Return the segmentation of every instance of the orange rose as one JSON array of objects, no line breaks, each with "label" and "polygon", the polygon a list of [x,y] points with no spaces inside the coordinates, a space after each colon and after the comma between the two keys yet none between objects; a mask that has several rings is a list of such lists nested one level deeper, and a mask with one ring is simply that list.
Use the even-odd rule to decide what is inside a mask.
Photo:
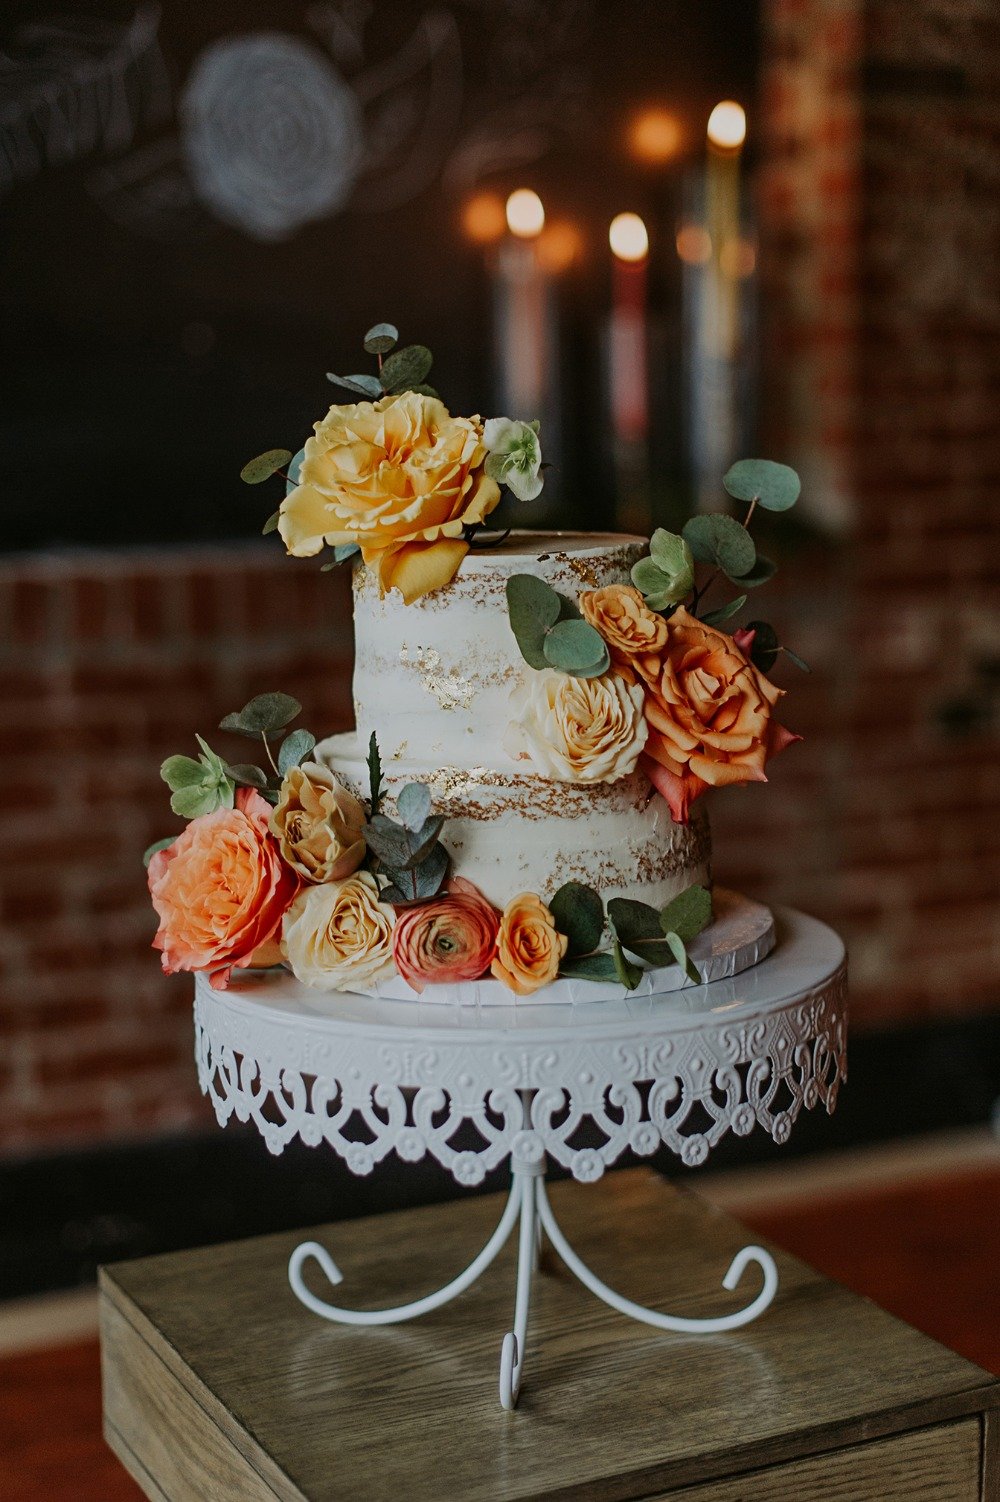
[{"label": "orange rose", "polygon": [[422,992],[426,984],[476,980],[486,974],[495,951],[500,915],[473,883],[461,878],[454,878],[447,883],[445,893],[432,901],[400,912],[393,933],[393,956],[398,972],[415,991]]},{"label": "orange rose", "polygon": [[487,456],[480,419],[452,417],[440,400],[409,391],[370,402],[333,406],[306,443],[299,484],[280,507],[279,531],[290,555],[312,556],[325,545],[359,544],[365,564],[375,563],[382,590],[398,587],[407,603],[450,582],[468,550],[463,528],[483,521],[499,502],[500,488],[483,468]]},{"label": "orange rose", "polygon": [[172,845],[151,857],[148,872],[149,891],[161,923],[152,944],[160,951],[164,972],[209,971],[212,987],[225,990],[232,967],[248,963],[255,952],[273,938],[297,889],[297,878],[281,860],[277,843],[269,833],[270,805],[252,788],[239,788],[233,809],[222,809],[193,819]]},{"label": "orange rose", "polygon": [[497,953],[491,964],[491,974],[518,995],[528,995],[553,982],[557,976],[560,963],[566,952],[568,939],[556,931],[553,915],[537,895],[523,892],[512,899],[504,910],[497,939]]},{"label": "orange rose", "polygon": [[667,638],[667,623],[663,615],[649,609],[639,590],[631,586],[612,584],[596,590],[583,592],[579,598],[579,605],[584,617],[602,636],[616,662],[628,664],[637,653],[659,652],[664,646]]},{"label": "orange rose", "polygon": [[645,770],[669,804],[675,822],[686,823],[690,804],[710,787],[767,780],[763,769],[768,758],[799,738],[772,721],[772,709],[784,694],[753,666],[733,638],[701,622],[680,606],[667,621],[667,641],[662,653],[637,654],[633,663],[647,685],[645,711],[650,731],[642,761]]}]

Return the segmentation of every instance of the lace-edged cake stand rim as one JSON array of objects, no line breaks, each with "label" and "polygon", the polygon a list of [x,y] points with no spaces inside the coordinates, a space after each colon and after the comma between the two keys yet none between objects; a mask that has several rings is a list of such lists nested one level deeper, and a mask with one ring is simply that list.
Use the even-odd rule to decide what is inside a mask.
[{"label": "lace-edged cake stand rim", "polygon": [[353,1173],[367,1174],[393,1150],[406,1162],[432,1155],[462,1184],[473,1186],[509,1157],[513,1167],[555,1160],[581,1181],[595,1181],[626,1149],[648,1156],[665,1143],[688,1165],[699,1165],[727,1132],[747,1136],[757,1124],[783,1144],[802,1109],[822,1104],[831,1112],[846,1069],[846,969],[843,943],[825,924],[791,909],[778,909],[776,949],[755,967],[731,978],[658,996],[566,1006],[446,1007],[313,991],[284,976],[246,976],[221,993],[198,977],[195,1005],[199,1078],[222,1126],[232,1117],[255,1123],[274,1154],[297,1136],[308,1145],[330,1144]]}]

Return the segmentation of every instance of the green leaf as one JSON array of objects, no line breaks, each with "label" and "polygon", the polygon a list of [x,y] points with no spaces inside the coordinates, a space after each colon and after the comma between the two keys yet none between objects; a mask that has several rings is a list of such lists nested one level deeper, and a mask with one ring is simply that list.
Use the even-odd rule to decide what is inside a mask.
[{"label": "green leaf", "polygon": [[268,479],[280,469],[284,467],[292,457],[292,453],[286,449],[272,449],[261,454],[246,463],[240,471],[240,478],[246,483],[252,485],[260,484]]},{"label": "green leaf", "polygon": [[307,730],[300,728],[293,731],[282,741],[277,758],[279,772],[286,773],[289,769],[298,765],[306,758],[316,745],[316,737]]},{"label": "green leaf", "polygon": [[393,901],[401,900],[403,904],[425,901],[438,894],[447,876],[450,863],[448,853],[441,844],[436,843],[427,859],[411,870],[387,868],[384,874],[390,879],[391,888],[402,894],[401,899],[392,898]]},{"label": "green leaf", "polygon": [[506,594],[510,624],[523,657],[532,668],[543,669],[549,665],[544,653],[545,634],[559,620],[561,611],[560,596],[544,581],[531,574],[516,574],[509,577],[506,584]]},{"label": "green leaf", "polygon": [[598,631],[584,620],[560,620],[544,635],[543,654],[548,664],[573,676],[594,677],[606,672],[610,664],[610,655],[606,644]]},{"label": "green leaf", "polygon": [[777,571],[777,564],[773,561],[758,553],[754,567],[746,574],[739,576],[739,584],[745,588],[755,588],[769,581]]},{"label": "green leaf", "polygon": [[192,819],[215,811],[220,805],[217,788],[203,783],[196,786],[186,786],[173,793],[170,802],[171,810],[181,818]]},{"label": "green leaf", "polygon": [[367,845],[382,863],[391,870],[398,871],[403,870],[410,855],[410,843],[405,829],[384,815],[376,813],[364,828],[364,837]]},{"label": "green leaf", "polygon": [[200,761],[184,755],[175,755],[165,759],[160,768],[160,776],[172,791],[177,791],[182,788],[201,784],[205,776],[205,768]]},{"label": "green leaf", "polygon": [[597,981],[613,981],[619,978],[618,972],[613,955],[607,951],[602,953],[583,955],[579,957],[566,957],[560,965],[559,976]]},{"label": "green leaf", "polygon": [[258,766],[251,764],[227,764],[226,771],[237,785],[252,787],[262,792],[268,787],[268,778],[266,773]]},{"label": "green leaf", "polygon": [[370,737],[367,758],[369,777],[370,801],[370,810],[372,818],[378,814],[380,805],[382,788],[382,771],[379,748],[374,730]]},{"label": "green leaf", "polygon": [[[690,546],[684,538],[661,528],[655,530],[650,542],[650,560],[658,571],[659,581],[649,572],[648,577],[653,587],[647,590],[637,583],[643,593],[667,604],[679,604],[694,586],[694,560]],[[642,566],[643,560],[632,571],[634,583],[636,570]]]},{"label": "green leaf", "polygon": [[657,527],[650,540],[650,555],[655,564],[665,573],[672,577],[688,567],[690,562],[689,551],[682,536]]},{"label": "green leaf", "polygon": [[153,856],[160,851],[169,848],[174,842],[177,836],[170,836],[155,842],[148,847],[143,854],[142,861],[144,868],[148,870],[149,865]]},{"label": "green leaf", "polygon": [[666,934],[666,941],[677,964],[683,969],[690,980],[698,986],[702,983],[700,974],[688,955],[684,941],[676,932],[672,931]]},{"label": "green leaf", "polygon": [[632,582],[644,596],[655,595],[668,590],[671,582],[670,578],[656,563],[651,557],[643,557],[631,569]]},{"label": "green leaf", "polygon": [[602,900],[596,891],[580,882],[571,881],[562,885],[548,904],[558,931],[569,939],[568,954],[572,956],[585,954],[597,948],[604,930],[604,910]]},{"label": "green leaf", "polygon": [[334,546],[334,561],[337,566],[361,553],[361,549],[359,545],[355,543],[341,544]]},{"label": "green leaf", "polygon": [[753,540],[743,526],[733,518],[725,514],[695,515],[683,527],[683,537],[687,541],[695,559],[716,564],[731,577],[737,578],[753,569],[756,559],[756,549]]},{"label": "green leaf", "polygon": [[390,323],[383,322],[373,325],[364,336],[364,348],[367,353],[385,355],[395,347],[399,337],[398,329]]},{"label": "green leaf", "polygon": [[406,785],[401,789],[396,801],[399,818],[407,829],[415,832],[421,829],[431,812],[431,797],[430,790],[425,784],[414,782]]},{"label": "green leaf", "polygon": [[754,632],[754,639],[750,649],[750,659],[757,668],[766,674],[773,667],[779,647],[778,637],[772,626],[765,621],[750,621],[744,629]]},{"label": "green leaf", "polygon": [[802,671],[808,674],[811,673],[811,668],[798,654],[788,647],[783,646],[779,649],[788,657],[790,661]]},{"label": "green leaf", "polygon": [[660,923],[659,911],[650,905],[631,899],[615,898],[608,901],[608,915],[618,939],[627,947],[650,940],[662,941],[663,933]]},{"label": "green leaf", "polygon": [[291,696],[278,692],[269,692],[257,696],[247,703],[239,712],[227,715],[220,723],[218,728],[253,737],[282,729],[301,712],[301,705]]},{"label": "green leaf", "polygon": [[403,863],[402,870],[411,871],[429,858],[436,844],[445,820],[442,814],[430,816],[418,832],[411,833],[409,842],[411,849],[408,859]]},{"label": "green leaf", "polygon": [[436,388],[425,383],[419,383],[400,388],[404,391],[410,391],[431,398],[439,398],[439,394]]},{"label": "green leaf", "polygon": [[384,361],[380,374],[381,389],[388,393],[396,393],[425,381],[433,363],[433,357],[429,349],[421,345],[412,345],[396,351]]},{"label": "green leaf", "polygon": [[340,376],[331,372],[327,372],[326,377],[329,381],[366,398],[370,400],[376,400],[382,396],[383,390],[377,377],[366,374],[357,374],[346,376]]},{"label": "green leaf", "polygon": [[261,535],[267,535],[277,530],[280,519],[280,509],[273,512],[264,524]]},{"label": "green leaf", "polygon": [[795,470],[784,464],[762,459],[747,459],[736,462],[723,477],[723,484],[728,493],[735,498],[749,503],[755,501],[765,509],[778,512],[790,509],[799,497],[802,482]]},{"label": "green leaf", "polygon": [[286,468],[287,479],[286,486],[286,497],[297,487],[301,479],[301,472],[305,451],[304,446],[294,456]]},{"label": "green leaf", "polygon": [[663,934],[674,933],[687,943],[707,927],[712,919],[712,902],[710,890],[696,884],[687,888],[663,908],[659,915],[660,930]]},{"label": "green leaf", "polygon": [[706,624],[718,625],[736,615],[745,605],[748,597],[745,593],[736,597],[725,605],[705,613],[700,619]]},{"label": "green leaf", "polygon": [[612,945],[611,953],[617,977],[621,984],[631,991],[635,989],[641,979],[643,973],[639,966],[632,963],[625,955],[621,943],[615,940]]},{"label": "green leaf", "polygon": [[568,620],[583,620],[582,613],[577,604],[570,597],[556,591],[559,602],[559,621]]}]

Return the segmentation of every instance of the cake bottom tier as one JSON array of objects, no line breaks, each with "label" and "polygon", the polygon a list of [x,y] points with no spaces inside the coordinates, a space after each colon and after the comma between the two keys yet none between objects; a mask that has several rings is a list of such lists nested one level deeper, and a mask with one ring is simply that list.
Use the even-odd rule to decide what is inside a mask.
[{"label": "cake bottom tier", "polygon": [[[710,885],[710,831],[704,811],[698,808],[687,825],[675,824],[661,795],[653,793],[646,777],[639,773],[610,784],[567,783],[486,768],[422,767],[395,759],[384,766],[387,811],[393,812],[395,795],[407,782],[420,781],[429,785],[435,811],[447,817],[441,838],[452,857],[454,874],[472,881],[497,907],[524,890],[549,898],[566,881],[577,880],[595,889],[603,898],[628,897],[660,907],[694,883]],[[313,754],[361,799],[369,795],[366,750],[355,732],[323,740]]]}]

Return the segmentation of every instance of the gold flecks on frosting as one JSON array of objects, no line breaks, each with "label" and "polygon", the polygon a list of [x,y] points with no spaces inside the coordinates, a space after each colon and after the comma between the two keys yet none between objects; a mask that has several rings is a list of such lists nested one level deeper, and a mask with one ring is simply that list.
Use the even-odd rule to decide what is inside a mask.
[{"label": "gold flecks on frosting", "polygon": [[437,702],[442,710],[468,709],[476,696],[476,684],[463,677],[457,668],[444,669],[439,651],[431,648],[411,648],[404,642],[401,646],[399,655],[400,661],[404,666],[414,666],[419,673],[422,686]]}]

